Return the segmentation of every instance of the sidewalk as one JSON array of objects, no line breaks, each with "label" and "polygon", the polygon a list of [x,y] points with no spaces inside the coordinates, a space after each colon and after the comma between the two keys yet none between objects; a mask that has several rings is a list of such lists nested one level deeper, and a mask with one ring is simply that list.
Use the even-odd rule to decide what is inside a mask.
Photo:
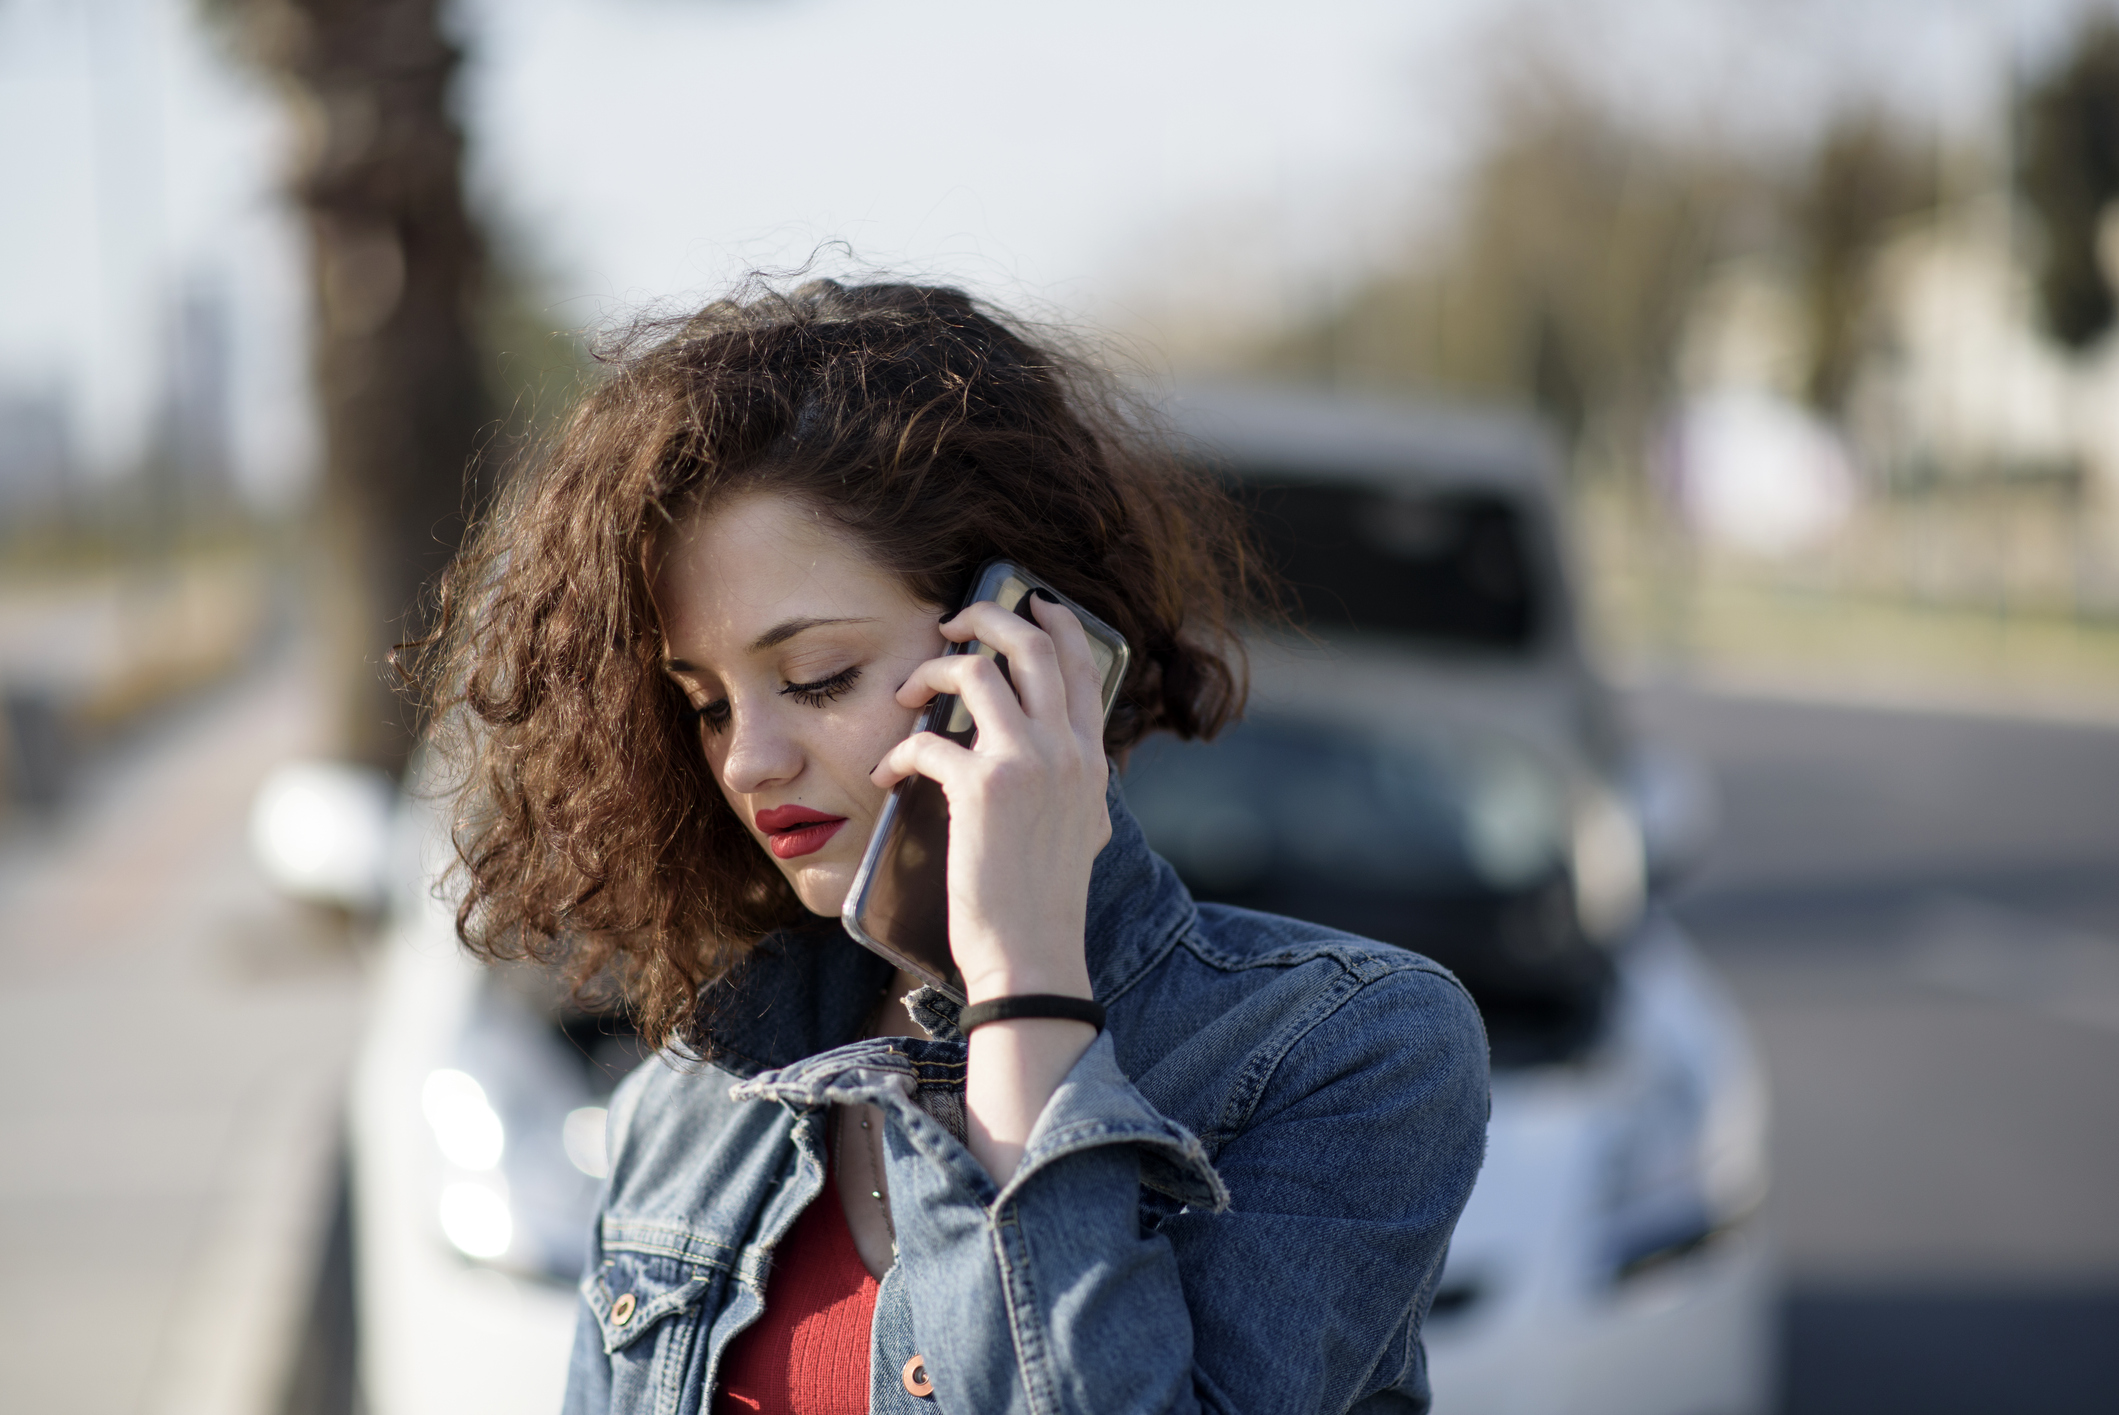
[{"label": "sidewalk", "polygon": [[7,1408],[57,1415],[120,1412],[154,1415],[271,1415],[282,1394],[295,1337],[304,1319],[324,1225],[341,1085],[363,1014],[366,988],[356,958],[316,919],[276,898],[248,862],[243,835],[250,794],[274,762],[315,750],[316,706],[292,655],[184,706],[98,766],[68,814],[44,836],[15,825],[0,848],[0,1123],[0,1380]]}]

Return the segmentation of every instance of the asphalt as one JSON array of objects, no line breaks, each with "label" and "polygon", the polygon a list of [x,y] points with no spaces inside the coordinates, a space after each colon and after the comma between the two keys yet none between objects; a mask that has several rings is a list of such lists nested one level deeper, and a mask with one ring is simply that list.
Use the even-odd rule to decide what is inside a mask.
[{"label": "asphalt", "polygon": [[314,749],[318,716],[299,663],[285,660],[156,712],[86,771],[56,815],[9,818],[0,845],[0,1228],[0,1407],[56,1415],[269,1415],[282,1409],[328,1226],[342,1083],[366,994],[358,958],[341,928],[276,898],[248,862],[242,831],[251,793],[273,762]]},{"label": "asphalt", "polygon": [[[1776,1100],[1772,1217],[1785,1251],[1784,1389],[1786,1415],[2112,1410],[2119,1379],[2119,921],[2119,730],[2046,721],[1868,709],[1661,688],[1636,695],[1636,717],[1653,736],[1700,754],[1721,781],[1725,817],[1717,851],[1673,906],[1735,989],[1766,1056]],[[165,714],[99,761],[60,815],[0,833],[0,1257],[0,1387],[9,1410],[277,1415],[316,1377],[314,1307],[329,1283],[339,1096],[366,996],[359,956],[340,929],[274,897],[246,859],[241,830],[251,791],[270,764],[315,748],[318,714],[298,662],[268,666]]]},{"label": "asphalt", "polygon": [[1775,1096],[1773,1216],[1785,1251],[1784,1409],[1791,1415],[2028,1411],[2048,1415],[2119,1410],[2119,994],[2119,729],[1963,713],[1894,711],[1664,689],[1639,695],[1635,715],[1650,733],[1706,759],[1720,780],[1725,815],[1717,852],[1674,905],[1734,988],[1764,1051]]}]

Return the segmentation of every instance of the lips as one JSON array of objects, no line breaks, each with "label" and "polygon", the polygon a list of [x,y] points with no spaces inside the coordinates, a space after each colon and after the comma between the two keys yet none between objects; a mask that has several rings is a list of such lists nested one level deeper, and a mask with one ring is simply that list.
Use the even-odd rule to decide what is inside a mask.
[{"label": "lips", "polygon": [[824,846],[846,822],[846,818],[795,805],[786,805],[759,811],[754,816],[755,825],[767,838],[768,849],[779,859],[792,859],[812,853]]}]

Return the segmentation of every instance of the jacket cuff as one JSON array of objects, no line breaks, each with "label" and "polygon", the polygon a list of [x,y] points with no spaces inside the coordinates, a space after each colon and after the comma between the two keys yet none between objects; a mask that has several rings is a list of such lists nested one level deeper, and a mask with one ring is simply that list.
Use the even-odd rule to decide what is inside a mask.
[{"label": "jacket cuff", "polygon": [[1229,1194],[1196,1135],[1156,1111],[1119,1067],[1109,1032],[1099,1035],[1053,1093],[1028,1138],[1023,1159],[996,1202],[1005,1204],[1043,1169],[1072,1154],[1106,1145],[1131,1145],[1139,1155],[1142,1184],[1181,1202],[1219,1212],[1229,1207]]},{"label": "jacket cuff", "polygon": [[1031,1133],[1017,1171],[997,1196],[984,1170],[964,1145],[963,1084],[967,1047],[963,1043],[877,1039],[854,1043],[760,1075],[730,1087],[733,1099],[774,1101],[799,1108],[856,1103],[876,1104],[893,1114],[911,1144],[960,1174],[973,1191],[993,1195],[992,1205],[1005,1203],[1044,1170],[1070,1155],[1105,1146],[1129,1146],[1139,1155],[1141,1183],[1182,1203],[1220,1211],[1228,1208],[1228,1192],[1197,1137],[1156,1110],[1118,1066],[1111,1036],[1104,1032],[1079,1058],[1047,1103]]}]

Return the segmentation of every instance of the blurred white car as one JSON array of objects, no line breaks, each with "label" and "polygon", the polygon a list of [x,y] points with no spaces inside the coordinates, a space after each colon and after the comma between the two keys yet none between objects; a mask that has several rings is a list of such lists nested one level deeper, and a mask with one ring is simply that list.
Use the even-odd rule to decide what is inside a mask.
[{"label": "blurred white car", "polygon": [[367,1409],[377,1415],[557,1410],[575,1320],[575,1293],[604,1159],[603,1099],[642,1053],[622,1027],[563,1008],[545,978],[522,968],[487,969],[468,958],[455,941],[452,912],[423,891],[407,891],[386,945],[372,1026],[354,1078],[349,1133],[360,1370]]},{"label": "blurred white car", "polygon": [[432,885],[448,862],[448,843],[432,801],[398,800],[386,781],[372,772],[333,763],[298,761],[273,772],[256,797],[251,820],[252,853],[286,893],[382,917],[384,924],[368,1029],[349,1088],[346,1175],[352,1232],[350,1263],[327,1254],[315,1310],[335,1315],[351,1309],[353,1330],[309,1330],[302,1340],[333,1372],[357,1368],[360,1392],[327,1391],[337,1407],[383,1414],[557,1409],[575,1320],[573,1292],[604,1161],[602,1100],[642,1053],[625,1029],[569,1009],[548,980],[529,968],[484,968],[459,948],[452,911]]},{"label": "blurred white car", "polygon": [[[1487,1163],[1456,1235],[1426,1334],[1438,1415],[1761,1415],[1771,1406],[1773,1255],[1764,1223],[1766,1100],[1759,1066],[1736,1011],[1652,896],[1703,848],[1712,806],[1700,777],[1633,744],[1579,645],[1551,450],[1535,426],[1501,417],[1229,388],[1187,391],[1169,404],[1174,430],[1250,504],[1264,544],[1292,584],[1312,637],[1257,642],[1253,716],[1212,745],[1150,741],[1126,765],[1126,792],[1146,831],[1199,896],[1304,916],[1427,952],[1457,971],[1480,1003],[1495,1051]],[[350,1143],[361,1371],[367,1408],[378,1415],[556,1409],[563,1385],[584,1236],[603,1169],[601,1101],[644,1049],[617,1023],[569,1008],[535,971],[479,968],[456,948],[450,913],[428,886],[445,850],[426,807],[403,809],[379,868],[393,890],[373,1026],[352,1088]],[[302,874],[359,849],[300,850],[317,821],[359,819],[374,840],[386,830],[371,789],[317,779],[260,807],[260,850],[292,888],[339,898],[348,883]]]}]

